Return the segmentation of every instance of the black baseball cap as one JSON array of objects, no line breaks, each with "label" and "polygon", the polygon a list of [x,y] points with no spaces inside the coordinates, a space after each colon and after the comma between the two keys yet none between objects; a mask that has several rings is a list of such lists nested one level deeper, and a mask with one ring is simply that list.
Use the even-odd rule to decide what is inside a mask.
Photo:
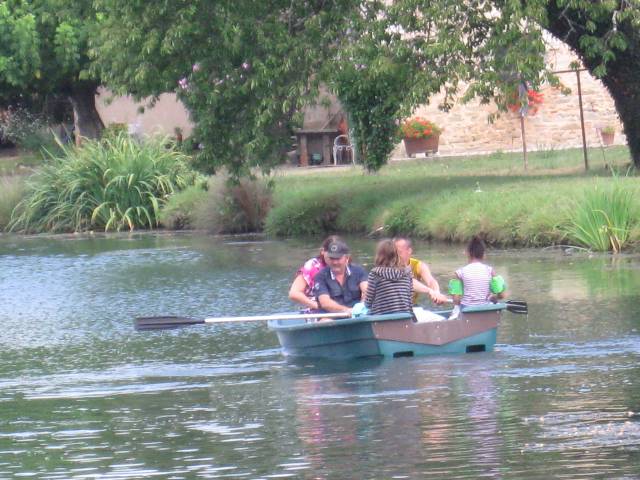
[{"label": "black baseball cap", "polygon": [[331,258],[336,259],[340,258],[345,255],[347,255],[351,252],[345,242],[339,241],[334,241],[328,246],[327,251],[327,255]]}]

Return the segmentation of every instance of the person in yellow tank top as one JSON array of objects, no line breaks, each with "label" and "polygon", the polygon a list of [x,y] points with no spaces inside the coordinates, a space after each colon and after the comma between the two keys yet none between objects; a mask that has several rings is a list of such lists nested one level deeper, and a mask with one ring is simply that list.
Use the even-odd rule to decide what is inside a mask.
[{"label": "person in yellow tank top", "polygon": [[427,264],[411,256],[413,253],[411,240],[404,237],[397,237],[394,240],[399,257],[403,265],[411,268],[413,279],[413,304],[417,303],[418,293],[423,293],[429,296],[430,300],[437,305],[447,302],[447,297],[440,292],[440,288],[438,283],[431,273]]}]

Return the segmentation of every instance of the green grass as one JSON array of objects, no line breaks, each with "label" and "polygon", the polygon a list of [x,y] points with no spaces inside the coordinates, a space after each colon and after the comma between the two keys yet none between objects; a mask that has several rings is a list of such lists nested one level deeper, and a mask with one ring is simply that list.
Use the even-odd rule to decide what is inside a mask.
[{"label": "green grass", "polygon": [[[530,153],[528,172],[523,171],[521,155],[500,153],[487,156],[420,160],[392,163],[375,175],[365,175],[359,167],[339,170],[327,169],[313,173],[296,171],[276,175],[274,205],[267,218],[266,229],[268,233],[279,236],[320,235],[332,232],[402,234],[447,241],[464,242],[473,234],[482,233],[490,243],[497,245],[517,245],[538,246],[577,241],[568,237],[567,225],[571,222],[574,202],[596,183],[623,182],[630,191],[640,190],[636,179],[628,178],[614,180],[602,161],[602,150],[590,150],[591,169],[585,173],[582,150],[539,152]],[[611,148],[604,151],[607,164],[625,173],[630,162],[627,148]],[[633,222],[629,227],[629,242],[638,243],[638,228]]]},{"label": "green grass", "polygon": [[11,152],[16,154],[4,153],[0,157],[0,176],[8,176],[18,174],[23,174],[32,172],[36,168],[42,165],[44,159],[42,155],[38,153],[26,152]]},{"label": "green grass", "polygon": [[0,176],[0,231],[4,230],[9,224],[12,212],[15,207],[23,197],[24,189],[24,177],[15,175],[17,176]]}]

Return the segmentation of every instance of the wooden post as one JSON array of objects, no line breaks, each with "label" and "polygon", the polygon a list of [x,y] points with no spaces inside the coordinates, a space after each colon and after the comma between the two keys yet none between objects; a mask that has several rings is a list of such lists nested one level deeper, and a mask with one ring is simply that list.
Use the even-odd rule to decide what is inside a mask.
[{"label": "wooden post", "polygon": [[582,135],[583,151],[585,170],[589,170],[588,156],[587,149],[585,129],[583,108],[581,87],[580,70],[576,69],[577,83],[579,103],[580,118]]},{"label": "wooden post", "polygon": [[520,114],[521,137],[522,135],[523,152],[524,168],[525,172],[528,168],[527,146],[526,144],[525,125],[525,121],[524,123],[525,116],[521,113]]},{"label": "wooden post", "polygon": [[309,156],[307,146],[307,137],[305,133],[300,133],[299,136],[300,160],[300,166],[305,166],[305,167],[309,165]]},{"label": "wooden post", "polygon": [[323,161],[323,165],[327,166],[331,164],[331,142],[329,134],[322,134],[322,147]]}]

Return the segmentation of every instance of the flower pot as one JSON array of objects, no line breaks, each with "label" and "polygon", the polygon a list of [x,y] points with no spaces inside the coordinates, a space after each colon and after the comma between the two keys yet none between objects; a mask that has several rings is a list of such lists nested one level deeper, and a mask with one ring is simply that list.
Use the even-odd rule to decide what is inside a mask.
[{"label": "flower pot", "polygon": [[601,132],[602,140],[602,141],[605,146],[609,146],[613,144],[615,133],[616,132]]},{"label": "flower pot", "polygon": [[412,157],[419,153],[438,153],[439,135],[433,135],[425,138],[404,138],[404,143],[407,156]]}]

